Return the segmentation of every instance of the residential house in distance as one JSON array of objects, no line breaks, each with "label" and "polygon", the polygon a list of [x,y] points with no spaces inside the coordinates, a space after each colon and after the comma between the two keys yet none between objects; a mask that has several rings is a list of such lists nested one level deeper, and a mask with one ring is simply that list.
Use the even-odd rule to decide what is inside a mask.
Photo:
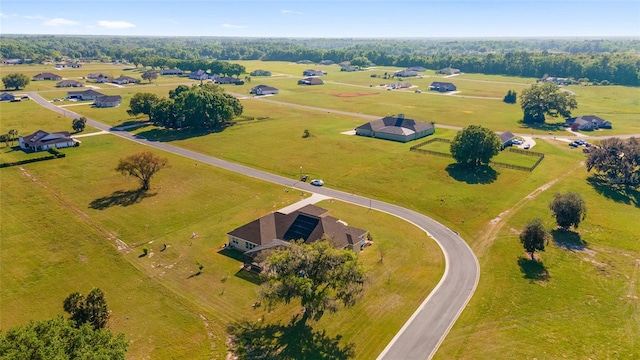
[{"label": "residential house in distance", "polygon": [[349,72],[353,72],[358,71],[361,69],[357,66],[349,65],[344,65],[346,66],[341,66],[341,67],[340,71]]},{"label": "residential house in distance", "polygon": [[270,86],[264,85],[259,85],[257,86],[252,88],[250,92],[252,94],[259,95],[263,95],[278,94],[279,90],[276,88]]},{"label": "residential house in distance", "polygon": [[53,80],[60,80],[63,78],[62,77],[56,74],[47,72],[43,72],[45,73],[40,73],[34,76],[33,79],[34,81]]},{"label": "residential house in distance", "polygon": [[250,73],[250,76],[270,76],[273,74],[269,71],[263,70],[258,69],[260,70],[255,70]]},{"label": "residential house in distance", "polygon": [[413,67],[409,67],[405,70],[409,71],[422,72],[426,71],[428,70],[424,67],[420,66],[411,66]]},{"label": "residential house in distance", "polygon": [[355,129],[356,135],[364,136],[383,139],[402,142],[406,142],[425,137],[434,133],[435,128],[433,123],[418,122],[412,119],[406,119],[403,114],[399,114],[397,117],[391,116],[386,117],[363,124]]},{"label": "residential house in distance", "polygon": [[107,74],[101,73],[91,73],[87,75],[87,78],[91,80],[95,80],[98,83],[104,83],[108,81],[109,77]]},{"label": "residential house in distance", "polygon": [[79,91],[71,91],[67,92],[67,98],[70,99],[75,99],[84,101],[87,100],[96,100],[98,97],[105,96],[105,95],[96,91],[92,89],[87,89],[89,90]]},{"label": "residential house in distance", "polygon": [[189,75],[189,79],[197,80],[201,80],[200,81],[209,79],[209,74],[204,70],[196,70],[198,71],[191,72]]},{"label": "residential house in distance", "polygon": [[0,101],[11,101],[15,99],[15,97],[13,94],[5,92],[4,91],[1,95],[0,93]]},{"label": "residential house in distance", "polygon": [[436,71],[436,74],[449,75],[454,75],[459,74],[461,73],[459,69],[454,68],[450,67],[447,67]]},{"label": "residential house in distance", "polygon": [[298,81],[298,85],[319,85],[324,84],[324,81],[321,79],[317,77],[308,77],[306,78],[301,79]]},{"label": "residential house in distance", "polygon": [[456,91],[457,88],[454,84],[446,82],[433,82],[429,87],[430,90],[434,91],[445,92]]},{"label": "residential house in distance", "polygon": [[167,69],[161,70],[161,75],[175,75],[180,76],[184,74],[185,73],[181,70],[176,68],[172,69]]},{"label": "residential house in distance", "polygon": [[303,60],[300,60],[295,63],[299,64],[313,64],[314,62],[310,60],[306,60],[307,59]]},{"label": "residential house in distance", "polygon": [[117,84],[121,85],[128,84],[133,84],[138,83],[141,81],[138,79],[136,79],[132,77],[126,76],[119,76],[121,77],[112,80],[111,82]]},{"label": "residential house in distance", "polygon": [[326,65],[324,66],[333,65],[334,63],[334,61],[332,60],[321,60],[319,63],[319,65]]},{"label": "residential house in distance", "polygon": [[514,138],[515,140],[515,135],[512,133],[508,131],[506,131],[498,135],[502,143],[502,149],[506,148],[508,146],[512,145]]},{"label": "residential house in distance", "polygon": [[240,79],[228,76],[224,76],[226,77],[222,77],[214,78],[214,83],[219,84],[228,84],[243,85],[244,81]]},{"label": "residential house in distance", "polygon": [[5,59],[4,61],[3,59],[3,64],[6,65],[18,65],[23,63],[22,59]]},{"label": "residential house in distance", "polygon": [[65,62],[57,63],[55,64],[55,68],[59,69],[68,68],[82,68],[82,64],[78,62],[67,61]]},{"label": "residential house in distance", "polygon": [[401,77],[413,77],[418,76],[418,73],[415,71],[406,70],[402,70],[394,73],[394,76]]},{"label": "residential house in distance", "polygon": [[49,133],[43,130],[39,130],[32,134],[24,136],[19,136],[19,145],[21,149],[28,151],[43,151],[52,148],[63,148],[75,146],[79,146],[80,142],[72,138],[69,133],[65,131],[61,132]]},{"label": "residential house in distance", "polygon": [[249,251],[254,252],[277,245],[281,245],[285,242],[300,240],[310,243],[320,240],[323,236],[337,249],[348,249],[358,252],[364,248],[368,232],[365,230],[349,226],[347,223],[329,215],[327,210],[314,205],[307,205],[299,209],[288,213],[280,212],[273,212],[233,230],[227,233],[229,246],[245,253]]},{"label": "residential house in distance", "polygon": [[56,87],[84,87],[84,84],[81,82],[73,80],[62,80],[56,84]]},{"label": "residential house in distance", "polygon": [[612,129],[612,123],[597,116],[593,115],[584,115],[578,117],[570,118],[566,120],[565,124],[569,126],[573,129],[578,130],[589,131],[601,129]]},{"label": "residential house in distance", "polygon": [[327,74],[326,72],[320,70],[308,69],[303,71],[303,76],[323,76]]},{"label": "residential house in distance", "polygon": [[116,107],[120,105],[122,101],[122,99],[120,95],[107,96],[105,95],[106,96],[101,96],[96,98],[93,105],[96,107],[101,108],[105,108]]},{"label": "residential house in distance", "polygon": [[542,79],[543,82],[551,82],[557,85],[561,86],[565,85],[569,85],[571,82],[571,80],[567,78],[564,78],[547,76]]}]

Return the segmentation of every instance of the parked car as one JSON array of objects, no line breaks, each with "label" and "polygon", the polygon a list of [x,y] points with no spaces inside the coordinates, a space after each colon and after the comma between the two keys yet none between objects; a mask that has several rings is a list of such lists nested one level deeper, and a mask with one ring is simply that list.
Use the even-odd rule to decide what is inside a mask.
[{"label": "parked car", "polygon": [[577,147],[579,146],[576,142],[572,142],[568,144],[570,147]]},{"label": "parked car", "polygon": [[316,186],[323,186],[324,184],[323,180],[317,179],[315,179],[311,181],[310,184]]},{"label": "parked car", "polygon": [[304,182],[306,182],[308,180],[309,176],[310,175],[302,175],[300,180]]},{"label": "parked car", "polygon": [[527,150],[531,148],[529,147],[531,147],[529,143],[528,143],[524,145],[524,149],[526,149]]}]

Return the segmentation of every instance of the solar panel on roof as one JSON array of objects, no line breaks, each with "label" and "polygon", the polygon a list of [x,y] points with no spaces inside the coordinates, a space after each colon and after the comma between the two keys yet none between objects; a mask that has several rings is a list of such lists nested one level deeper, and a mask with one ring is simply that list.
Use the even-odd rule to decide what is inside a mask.
[{"label": "solar panel on roof", "polygon": [[319,219],[300,214],[297,217],[287,231],[284,236],[284,240],[295,240],[302,239],[306,241],[309,237],[311,233],[316,227],[319,221]]}]

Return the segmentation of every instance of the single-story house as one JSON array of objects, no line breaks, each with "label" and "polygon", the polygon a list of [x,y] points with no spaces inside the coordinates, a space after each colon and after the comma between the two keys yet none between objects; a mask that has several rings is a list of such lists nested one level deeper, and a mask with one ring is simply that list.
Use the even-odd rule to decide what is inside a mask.
[{"label": "single-story house", "polygon": [[49,133],[43,130],[39,130],[31,135],[23,136],[19,136],[19,145],[21,149],[31,151],[42,151],[47,150],[50,148],[65,148],[79,145],[79,141],[72,138],[69,133],[65,131],[61,132]]},{"label": "single-story house", "polygon": [[122,101],[122,99],[120,95],[107,96],[105,95],[106,96],[101,96],[96,98],[93,105],[96,107],[103,108],[116,107],[120,105]]},{"label": "single-story house", "polygon": [[34,76],[33,79],[34,81],[43,80],[60,80],[63,78],[57,74],[45,72],[44,73],[40,73]]},{"label": "single-story house", "polygon": [[83,87],[84,85],[83,83],[78,81],[72,80],[62,80],[56,84],[56,87]]},{"label": "single-story house", "polygon": [[502,149],[507,148],[505,147],[510,146],[515,138],[515,135],[512,133],[508,131],[506,131],[498,135],[502,143]]},{"label": "single-story house", "polygon": [[58,69],[65,68],[81,68],[82,66],[83,65],[77,62],[64,62],[62,63],[57,63],[55,64],[55,68],[60,68]]},{"label": "single-story house", "polygon": [[255,70],[249,74],[251,75],[249,76],[270,76],[273,74],[269,71],[263,70]]},{"label": "single-story house", "polygon": [[243,85],[244,83],[244,81],[243,80],[228,76],[224,76],[226,77],[220,77],[216,79],[214,79],[214,82],[217,84],[228,84]]},{"label": "single-story house", "polygon": [[332,60],[321,60],[319,63],[319,65],[333,65],[334,63],[334,61]]},{"label": "single-story house", "polygon": [[612,123],[597,116],[593,115],[585,115],[581,116],[567,119],[565,124],[569,126],[577,126],[578,130],[583,130],[590,131],[588,130],[607,129],[612,129]]},{"label": "single-story house", "polygon": [[452,75],[459,74],[461,73],[459,69],[454,68],[450,67],[447,67],[436,71],[437,74]]},{"label": "single-story house", "polygon": [[189,74],[189,79],[198,80],[205,80],[209,79],[209,74],[204,70],[196,70],[198,71],[194,71]]},{"label": "single-story house", "polygon": [[457,89],[455,85],[451,83],[445,82],[433,82],[429,87],[429,89],[434,91],[445,92],[454,91]]},{"label": "single-story house", "polygon": [[3,59],[3,64],[6,65],[16,65],[21,64],[23,63],[22,59],[5,59],[4,61]]},{"label": "single-story house", "polygon": [[306,60],[307,59],[303,60],[300,60],[295,63],[299,64],[313,64],[314,62],[310,60]]},{"label": "single-story house", "polygon": [[184,73],[182,70],[174,68],[175,69],[167,69],[161,70],[161,75],[183,75]]},{"label": "single-story house", "polygon": [[87,75],[87,78],[90,79],[95,80],[104,78],[108,78],[109,77],[107,74],[101,73],[91,73]]},{"label": "single-story house", "polygon": [[13,94],[4,92],[1,94],[0,95],[0,101],[10,101],[15,99],[15,96]]},{"label": "single-story house", "polygon": [[270,86],[264,85],[259,85],[257,86],[252,88],[250,92],[251,94],[260,95],[278,94],[279,90],[276,88]]},{"label": "single-story house", "polygon": [[89,90],[79,91],[71,91],[67,92],[67,98],[71,99],[84,100],[94,100],[99,97],[105,95],[92,89],[87,89]]},{"label": "single-story house", "polygon": [[322,76],[328,74],[325,72],[320,70],[308,69],[303,71],[303,76]]},{"label": "single-story house", "polygon": [[411,66],[413,67],[409,67],[405,70],[409,71],[422,72],[423,72],[427,70],[425,67],[419,66]]},{"label": "single-story house", "polygon": [[126,76],[119,76],[121,77],[112,80],[111,82],[119,85],[128,84],[138,83],[141,81],[138,79],[136,79],[132,77]]},{"label": "single-story house", "polygon": [[418,73],[416,71],[402,70],[394,73],[394,76],[403,77],[413,77],[418,75]]},{"label": "single-story house", "polygon": [[358,252],[365,246],[368,231],[350,226],[347,223],[329,215],[327,210],[314,205],[307,205],[289,213],[273,212],[233,230],[227,234],[229,246],[246,253],[251,250],[255,250],[262,246],[264,248],[276,241],[275,244],[280,245],[284,242],[299,240],[310,243],[320,240],[324,236],[335,247],[341,249],[348,249]]},{"label": "single-story house", "polygon": [[341,66],[341,70],[339,71],[349,72],[353,72],[358,71],[361,69],[357,66],[347,65],[345,66]]},{"label": "single-story house", "polygon": [[324,84],[324,82],[322,79],[315,77],[306,77],[308,78],[301,79],[298,81],[298,85],[317,85]]},{"label": "single-story house", "polygon": [[554,77],[549,76],[542,79],[543,82],[551,82],[556,84],[557,85],[565,85],[570,84],[570,79],[566,78]]},{"label": "single-story house", "polygon": [[365,136],[402,142],[407,142],[431,135],[436,131],[433,123],[418,122],[412,119],[406,119],[403,114],[399,114],[397,117],[391,116],[386,117],[363,124],[355,129],[356,135]]}]

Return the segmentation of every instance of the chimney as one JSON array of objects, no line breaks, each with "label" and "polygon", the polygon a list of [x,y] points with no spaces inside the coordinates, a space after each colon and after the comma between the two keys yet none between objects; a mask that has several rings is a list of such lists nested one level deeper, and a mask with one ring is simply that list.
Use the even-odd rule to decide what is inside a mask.
[{"label": "chimney", "polygon": [[402,119],[403,120],[405,116],[403,115],[405,114],[398,114],[397,118],[400,119]]}]

